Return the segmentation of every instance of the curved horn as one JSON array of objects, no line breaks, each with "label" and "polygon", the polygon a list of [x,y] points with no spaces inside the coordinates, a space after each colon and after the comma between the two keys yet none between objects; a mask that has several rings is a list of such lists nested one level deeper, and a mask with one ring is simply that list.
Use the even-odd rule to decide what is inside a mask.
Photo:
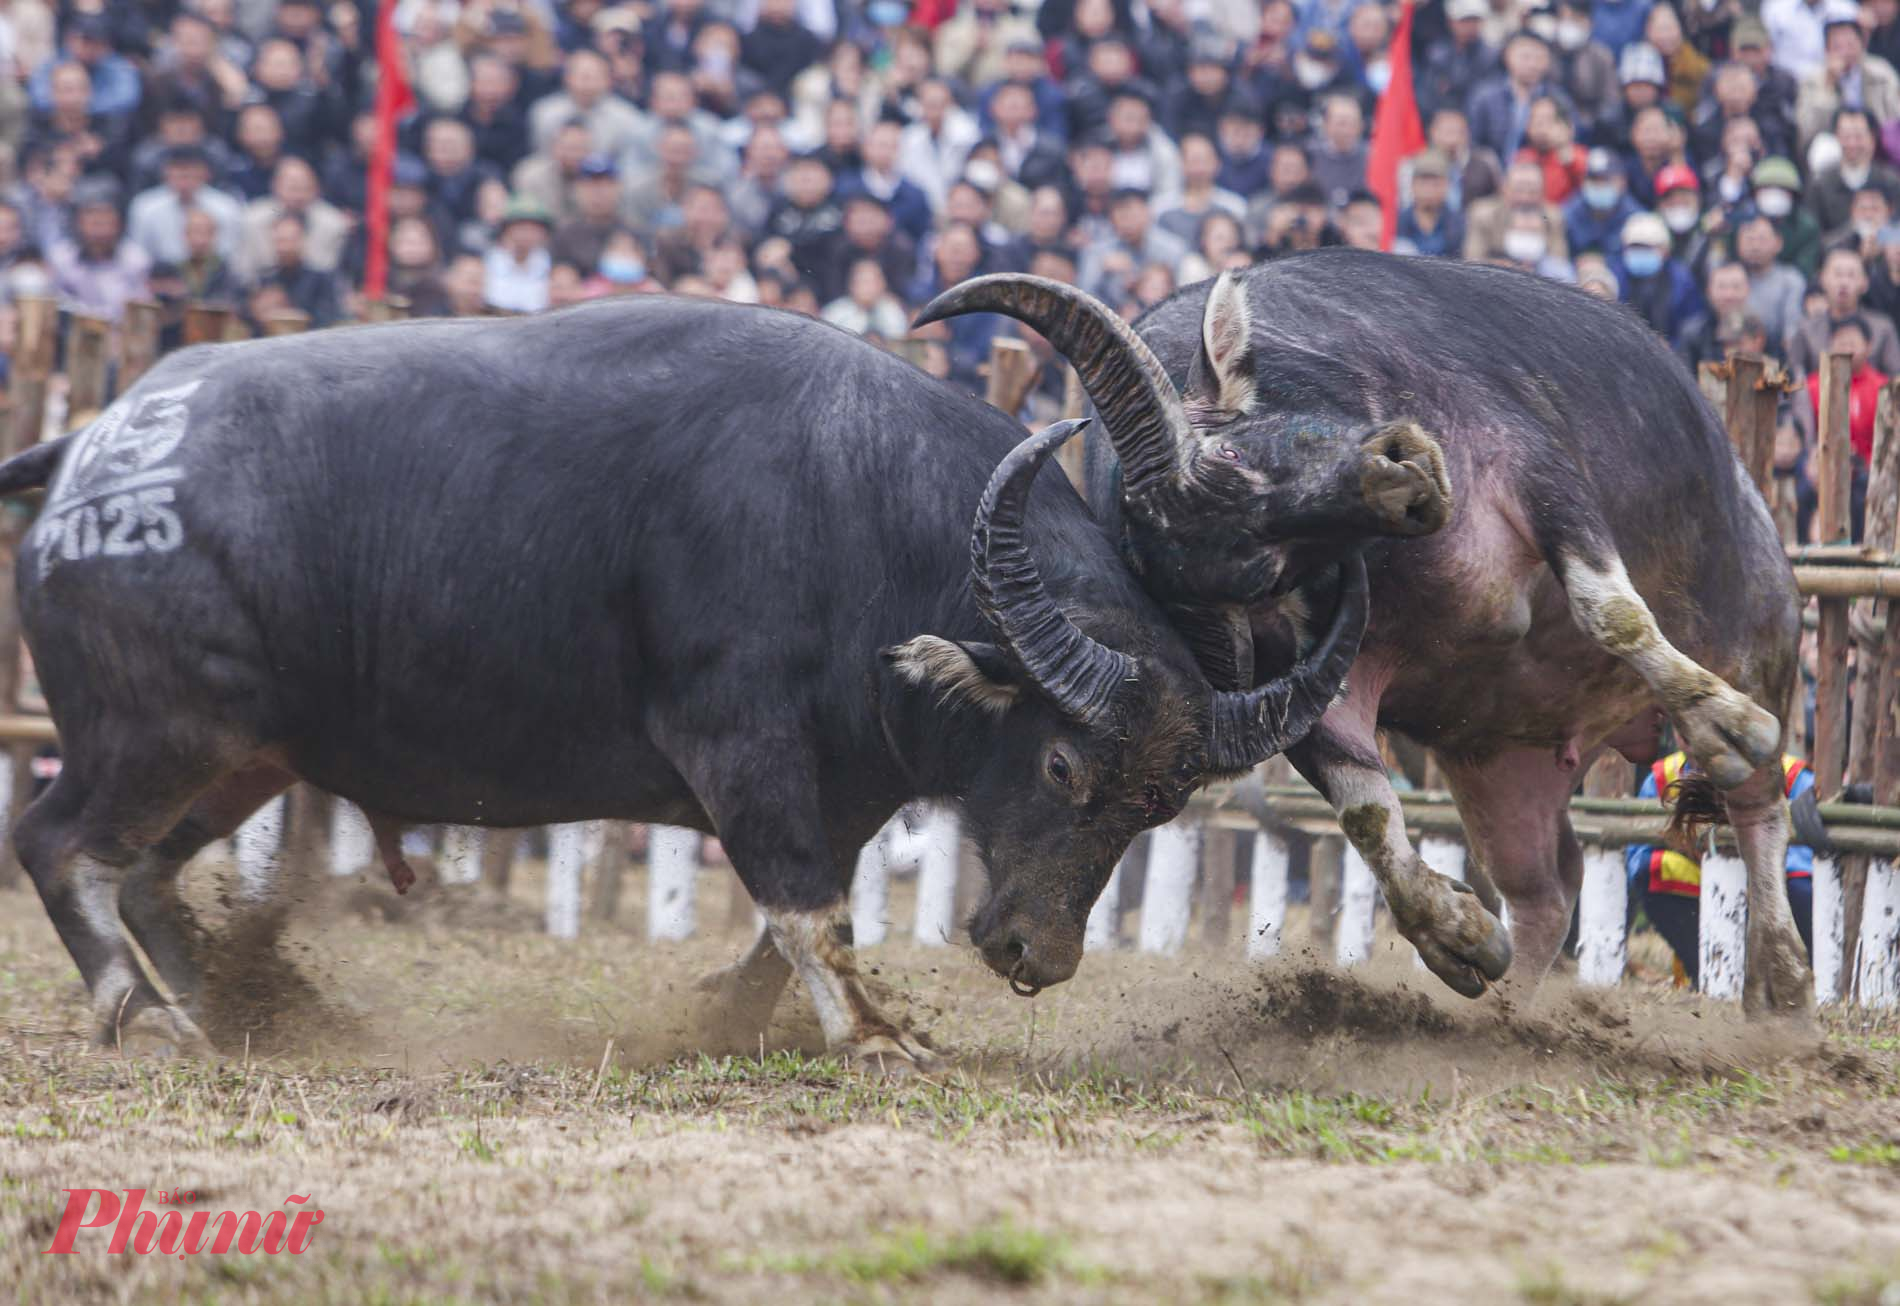
[{"label": "curved horn", "polygon": [[1089,638],[1059,610],[1043,583],[1024,537],[1025,510],[1034,478],[1052,452],[1087,424],[1087,420],[1061,422],[1024,440],[1002,460],[986,488],[975,517],[972,539],[972,589],[980,610],[999,635],[999,642],[1012,654],[1032,680],[1064,714],[1086,725],[1098,720],[1136,670],[1136,661]]},{"label": "curved horn", "polygon": [[1122,467],[1124,494],[1135,500],[1178,474],[1181,452],[1193,431],[1182,399],[1157,358],[1136,332],[1104,303],[1074,287],[1042,277],[1001,272],[974,278],[945,291],[926,305],[914,321],[919,326],[969,312],[994,312],[1020,320],[1041,334],[1076,367],[1081,382],[1100,413]]},{"label": "curved horn", "polygon": [[1303,738],[1329,707],[1357,653],[1368,615],[1367,574],[1363,558],[1356,553],[1342,565],[1342,581],[1333,620],[1321,642],[1286,675],[1246,692],[1215,692],[1211,737],[1207,749],[1207,769],[1218,772],[1245,771]]}]

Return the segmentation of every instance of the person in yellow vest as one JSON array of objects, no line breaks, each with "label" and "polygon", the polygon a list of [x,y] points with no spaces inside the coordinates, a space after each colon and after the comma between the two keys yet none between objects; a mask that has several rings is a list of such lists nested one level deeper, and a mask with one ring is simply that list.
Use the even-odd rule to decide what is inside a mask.
[{"label": "person in yellow vest", "polygon": [[[1692,852],[1664,845],[1638,844],[1625,849],[1632,910],[1640,903],[1650,922],[1667,941],[1692,985],[1698,983],[1699,959],[1698,934],[1700,866]],[[1786,863],[1788,896],[1798,930],[1811,955],[1813,850],[1807,844],[1789,844]],[[1641,785],[1638,796],[1669,801],[1671,788],[1687,768],[1687,755],[1680,750],[1655,763]],[[1815,784],[1811,768],[1801,759],[1784,754],[1785,794],[1791,802],[1811,792]]]}]

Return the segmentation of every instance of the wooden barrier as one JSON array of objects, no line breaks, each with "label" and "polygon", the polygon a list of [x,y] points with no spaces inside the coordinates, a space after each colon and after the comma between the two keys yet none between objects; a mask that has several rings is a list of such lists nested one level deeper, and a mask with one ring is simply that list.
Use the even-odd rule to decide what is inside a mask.
[{"label": "wooden barrier", "polygon": [[122,395],[153,366],[159,355],[162,313],[160,305],[153,301],[134,300],[125,305],[120,328],[120,348],[117,390]]},{"label": "wooden barrier", "polygon": [[42,296],[22,296],[17,299],[17,342],[11,362],[9,389],[13,426],[5,452],[10,456],[40,442],[45,432],[46,403],[56,355],[58,305],[54,299]]},{"label": "wooden barrier", "polygon": [[[1821,597],[1815,701],[1815,739],[1810,758],[1821,798],[1830,799],[1842,790],[1847,759],[1848,659],[1851,648],[1848,631],[1848,596]],[[1845,353],[1830,353],[1823,359],[1820,374],[1821,389],[1815,479],[1819,498],[1816,516],[1818,534],[1822,543],[1848,543],[1852,449],[1849,440],[1849,383],[1852,361]]]},{"label": "wooden barrier", "polygon": [[74,430],[94,420],[106,405],[109,358],[112,336],[112,323],[104,317],[76,312],[69,315],[66,353],[68,388],[65,430]]}]

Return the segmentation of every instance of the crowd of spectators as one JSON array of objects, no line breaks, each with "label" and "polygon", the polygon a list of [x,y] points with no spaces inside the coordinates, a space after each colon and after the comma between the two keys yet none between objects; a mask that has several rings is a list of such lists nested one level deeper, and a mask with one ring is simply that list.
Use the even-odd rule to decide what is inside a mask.
[{"label": "crowd of spectators", "polygon": [[[419,106],[401,125],[389,201],[389,286],[420,314],[533,311],[602,295],[663,289],[799,308],[869,337],[898,337],[920,302],[968,275],[1015,268],[1074,282],[1131,314],[1211,272],[1321,245],[1379,246],[1383,213],[1367,189],[1369,125],[1391,75],[1396,6],[1365,0],[788,0],[397,0],[393,16]],[[1694,365],[1741,346],[1768,352],[1805,377],[1831,347],[1855,351],[1857,397],[1900,368],[1899,0],[1428,0],[1413,13],[1411,67],[1427,147],[1402,167],[1396,250],[1515,266],[1626,303]],[[0,0],[0,293],[56,292],[68,305],[116,317],[127,299],[229,302],[254,321],[290,307],[323,324],[361,312],[367,164],[375,139],[377,5],[344,0]],[[999,318],[969,318],[939,329],[934,365],[975,388]]]}]

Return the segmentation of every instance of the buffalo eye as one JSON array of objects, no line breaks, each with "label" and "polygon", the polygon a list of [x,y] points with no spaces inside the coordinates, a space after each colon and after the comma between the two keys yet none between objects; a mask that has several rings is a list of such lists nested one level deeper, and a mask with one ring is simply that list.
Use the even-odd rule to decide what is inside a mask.
[{"label": "buffalo eye", "polygon": [[1065,788],[1073,787],[1073,769],[1068,759],[1059,751],[1052,751],[1046,761],[1046,771],[1052,781]]},{"label": "buffalo eye", "polygon": [[1241,457],[1239,452],[1231,446],[1227,445],[1221,445],[1218,450],[1219,457],[1232,462],[1239,462]]}]

